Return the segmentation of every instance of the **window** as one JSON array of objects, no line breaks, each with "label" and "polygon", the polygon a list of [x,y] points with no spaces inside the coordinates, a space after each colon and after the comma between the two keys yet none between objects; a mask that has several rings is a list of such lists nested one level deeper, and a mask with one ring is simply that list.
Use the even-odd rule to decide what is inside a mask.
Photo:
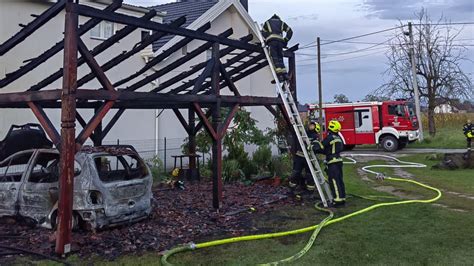
[{"label": "window", "polygon": [[103,156],[99,156],[94,159],[95,164],[101,181],[106,182],[123,181],[143,178],[147,176],[148,172],[146,167],[143,161],[133,155],[120,155],[116,156],[110,155]]},{"label": "window", "polygon": [[389,105],[388,108],[388,113],[391,115],[401,116],[405,116],[404,106],[402,105]]},{"label": "window", "polygon": [[106,21],[102,21],[93,28],[91,29],[90,34],[91,38],[102,39],[106,39],[110,37],[114,34],[114,23],[112,22]]},{"label": "window", "polygon": [[28,163],[32,155],[32,152],[26,152],[28,153],[23,153],[16,156],[9,160],[4,165],[0,165],[0,182],[20,182],[23,174],[28,168]]}]

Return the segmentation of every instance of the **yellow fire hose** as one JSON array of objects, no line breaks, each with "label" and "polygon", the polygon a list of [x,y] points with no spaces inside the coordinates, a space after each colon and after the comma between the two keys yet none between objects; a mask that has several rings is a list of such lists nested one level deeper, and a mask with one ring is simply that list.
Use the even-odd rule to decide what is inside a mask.
[{"label": "yellow fire hose", "polygon": [[[166,261],[171,255],[181,252],[232,243],[247,241],[280,237],[304,233],[311,231],[314,231],[307,244],[300,252],[286,259],[264,264],[262,265],[277,265],[277,264],[290,262],[302,257],[310,249],[321,229],[326,226],[333,224],[375,209],[380,207],[416,203],[431,203],[439,199],[442,195],[441,191],[438,189],[422,183],[409,179],[388,177],[384,177],[384,180],[399,182],[408,182],[436,192],[437,194],[434,198],[423,200],[407,200],[392,202],[379,203],[354,212],[338,218],[333,219],[333,214],[331,210],[322,208],[316,205],[317,209],[330,213],[328,217],[318,224],[311,226],[294,230],[272,233],[235,237],[195,244],[193,243],[177,247],[165,252],[161,259],[162,265],[173,265]],[[356,156],[377,157],[381,157],[391,159],[401,163],[401,165],[376,165],[366,166],[361,169],[369,173],[376,174],[379,178],[382,174],[368,169],[376,167],[387,167],[391,168],[400,167],[426,167],[426,165],[410,162],[402,161],[394,157],[390,156],[374,154],[354,154],[345,156],[347,158],[352,161],[350,163],[355,164],[356,162],[352,157]]]}]

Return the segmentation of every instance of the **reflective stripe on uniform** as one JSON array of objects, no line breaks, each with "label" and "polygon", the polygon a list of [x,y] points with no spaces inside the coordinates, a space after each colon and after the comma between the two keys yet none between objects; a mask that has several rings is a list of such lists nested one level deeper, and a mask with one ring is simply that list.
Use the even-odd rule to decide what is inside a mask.
[{"label": "reflective stripe on uniform", "polygon": [[290,181],[289,182],[289,187],[292,188],[296,187],[297,185],[297,184]]},{"label": "reflective stripe on uniform", "polygon": [[330,140],[330,145],[332,145],[332,154],[335,154],[336,152],[335,147],[336,149],[336,145],[335,144],[339,142],[342,142],[342,140],[338,138],[335,139],[331,141]]},{"label": "reflective stripe on uniform", "polygon": [[272,39],[276,39],[283,40],[284,42],[284,37],[278,34],[270,34],[266,39],[266,41],[268,41]]},{"label": "reflective stripe on uniform", "polygon": [[268,20],[265,24],[266,24],[268,31],[268,32],[272,32],[272,29],[270,24]]},{"label": "reflective stripe on uniform", "polygon": [[275,70],[277,74],[282,73],[286,73],[286,71],[287,73],[286,68],[276,68]]},{"label": "reflective stripe on uniform", "polygon": [[336,157],[327,162],[327,164],[338,163],[336,162],[341,162],[344,160],[342,158],[338,158]]},{"label": "reflective stripe on uniform", "polygon": [[340,198],[337,184],[335,180],[336,179],[331,180],[333,181],[334,189],[336,196],[334,200],[335,201],[340,201]]},{"label": "reflective stripe on uniform", "polygon": [[297,156],[301,157],[305,157],[304,153],[301,151],[297,151],[296,154]]}]

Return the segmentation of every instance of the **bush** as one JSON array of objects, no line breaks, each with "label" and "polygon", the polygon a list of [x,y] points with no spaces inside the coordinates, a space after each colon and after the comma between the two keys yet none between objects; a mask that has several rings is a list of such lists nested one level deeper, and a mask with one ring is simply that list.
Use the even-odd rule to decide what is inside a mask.
[{"label": "bush", "polygon": [[231,181],[235,181],[243,179],[245,179],[245,175],[243,171],[240,168],[239,162],[236,160],[224,160],[223,163],[223,167],[222,165],[223,170],[222,174],[223,176],[223,180],[227,182]]},{"label": "bush", "polygon": [[256,165],[259,174],[261,174],[264,172],[269,170],[272,159],[272,155],[271,148],[267,145],[262,145],[258,147],[258,148],[254,153],[252,157],[253,161]]},{"label": "bush", "polygon": [[271,161],[270,170],[274,175],[279,177],[283,179],[291,174],[292,168],[292,160],[290,154],[287,153],[280,156],[274,156]]},{"label": "bush", "polygon": [[146,162],[147,164],[150,168],[151,173],[155,182],[164,180],[165,178],[166,180],[167,175],[165,172],[164,164],[163,163],[161,159],[157,155],[152,158],[147,160]]}]

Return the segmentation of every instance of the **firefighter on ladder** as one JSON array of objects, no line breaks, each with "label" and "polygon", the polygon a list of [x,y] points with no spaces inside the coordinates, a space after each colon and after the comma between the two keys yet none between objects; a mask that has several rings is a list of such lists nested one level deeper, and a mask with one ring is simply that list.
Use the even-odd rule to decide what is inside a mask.
[{"label": "firefighter on ladder", "polygon": [[[288,80],[288,76],[286,68],[284,63],[283,56],[283,49],[286,48],[289,41],[292,37],[293,33],[292,29],[284,22],[280,18],[278,15],[274,14],[271,18],[264,23],[262,31],[262,34],[265,39],[266,43],[269,47],[270,55],[272,59],[279,81],[282,82]],[[286,36],[282,36],[285,31]]]},{"label": "firefighter on ladder", "polygon": [[[314,180],[312,176],[305,157],[300,145],[298,145],[298,148],[294,157],[293,158],[293,168],[291,177],[289,179],[289,187],[292,189],[296,189],[298,185],[305,186],[306,190],[310,191],[314,191],[315,187]],[[318,141],[321,127],[318,123],[310,123],[306,130],[307,135],[311,142]],[[304,179],[302,173],[305,169],[305,174]]]},{"label": "firefighter on ladder", "polygon": [[345,203],[345,187],[343,179],[343,161],[339,153],[343,151],[343,142],[339,134],[341,128],[341,124],[336,120],[331,120],[328,125],[328,135],[322,142],[316,141],[308,148],[312,149],[316,153],[324,154],[326,157],[325,163],[327,164],[327,168],[328,180],[330,188],[334,198],[334,206],[343,206]]}]

